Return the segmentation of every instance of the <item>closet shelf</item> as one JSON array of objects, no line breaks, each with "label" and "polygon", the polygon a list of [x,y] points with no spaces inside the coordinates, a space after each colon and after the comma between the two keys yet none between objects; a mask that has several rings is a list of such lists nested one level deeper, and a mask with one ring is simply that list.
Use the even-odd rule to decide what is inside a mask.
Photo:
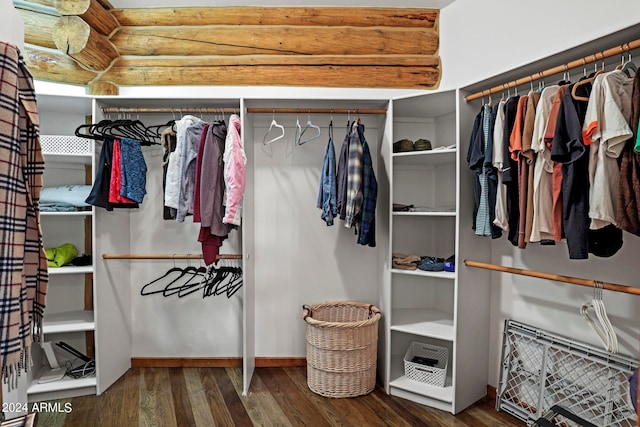
[{"label": "closet shelf", "polygon": [[77,310],[79,311],[74,311],[50,314],[45,314],[43,321],[43,332],[45,335],[50,334],[75,332],[90,331],[95,330],[95,325],[93,311],[83,310]]},{"label": "closet shelf", "polygon": [[447,377],[444,388],[437,386],[408,379],[406,376],[403,375],[390,382],[391,394],[393,395],[394,389],[400,390],[411,393],[420,395],[429,398],[434,399],[451,404],[453,402],[454,390],[452,383],[451,377]]},{"label": "closet shelf", "polygon": [[413,270],[391,269],[391,273],[398,274],[411,275],[429,277],[446,279],[453,280],[455,279],[455,272],[448,272],[442,271],[434,272],[419,270],[420,269]]},{"label": "closet shelf", "polygon": [[410,212],[393,212],[393,216],[407,216],[411,217],[413,216],[418,217],[422,216],[445,217],[455,217],[457,213],[455,210],[449,210],[443,209],[441,210],[426,211]]},{"label": "closet shelf", "polygon": [[51,211],[45,212],[40,212],[41,217],[42,216],[63,217],[72,217],[76,216],[80,217],[85,216],[93,216],[93,214],[92,210],[88,210],[86,211],[78,211],[56,212]]},{"label": "closet shelf", "polygon": [[97,381],[95,376],[77,379],[66,376],[59,380],[40,384],[38,383],[39,377],[38,377],[33,380],[28,388],[27,393],[30,395],[42,393],[54,392],[68,390],[73,390],[92,387],[96,387]]},{"label": "closet shelf", "polygon": [[428,337],[450,341],[454,341],[455,337],[455,332],[453,324],[453,314],[448,313],[432,308],[424,307],[426,308],[415,308],[393,309],[391,317],[391,330],[393,331]]},{"label": "closet shelf", "polygon": [[394,153],[392,155],[395,165],[410,165],[433,166],[451,163],[451,164],[455,163],[455,156],[457,149],[440,149]]},{"label": "closet shelf", "polygon": [[48,268],[49,275],[68,274],[82,274],[93,273],[93,266],[65,266],[61,267],[52,267]]}]

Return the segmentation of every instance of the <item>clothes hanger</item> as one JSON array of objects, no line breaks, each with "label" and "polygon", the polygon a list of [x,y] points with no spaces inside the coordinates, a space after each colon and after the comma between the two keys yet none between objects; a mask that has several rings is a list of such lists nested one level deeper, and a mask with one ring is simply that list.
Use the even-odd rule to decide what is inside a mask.
[{"label": "clothes hanger", "polygon": [[[310,110],[308,113],[308,120],[305,126],[302,130],[299,136],[296,141],[297,145],[302,145],[308,142],[310,142],[320,137],[321,133],[320,127],[312,123],[310,119]],[[313,129],[317,131],[317,133],[310,136],[302,141],[302,137],[309,129]]]},{"label": "clothes hanger", "polygon": [[176,267],[175,262],[175,256],[174,258],[174,266],[165,272],[165,274],[144,285],[141,290],[140,293],[142,296],[155,294],[158,293],[163,293],[164,289],[156,290],[148,290],[149,287],[163,279],[168,277],[172,274],[177,273],[181,273],[183,268]]},{"label": "clothes hanger", "polygon": [[[633,77],[637,71],[637,66],[632,61],[632,57],[630,51],[628,51],[628,60],[622,64],[621,71],[622,71],[626,73],[629,78]],[[629,47],[627,43],[627,47],[629,50]]]},{"label": "clothes hanger", "polygon": [[[594,281],[594,295],[591,302],[583,304],[580,309],[581,314],[587,322],[597,334],[606,350],[615,355],[618,351],[618,345],[616,333],[606,313],[602,297],[603,284],[599,281]],[[599,323],[597,323],[593,320],[589,313],[589,308],[593,308]]]},{"label": "clothes hanger", "polygon": [[[283,126],[278,124],[275,119],[275,110],[273,110],[273,113],[272,120],[268,129],[263,138],[263,145],[268,145],[274,142],[283,138],[285,134],[285,131]],[[267,138],[269,134],[273,129],[278,129],[282,132],[273,138],[267,140]]]},{"label": "clothes hanger", "polygon": [[[579,87],[594,81],[596,77],[605,71],[597,69],[597,63],[594,66],[594,72],[593,76],[586,78],[582,79],[578,82],[574,84],[572,88],[571,95],[574,100],[585,101],[589,101],[589,97],[585,97],[577,95],[577,90]],[[593,56],[595,60],[595,53]],[[585,70],[585,76],[586,74],[586,68]]]}]

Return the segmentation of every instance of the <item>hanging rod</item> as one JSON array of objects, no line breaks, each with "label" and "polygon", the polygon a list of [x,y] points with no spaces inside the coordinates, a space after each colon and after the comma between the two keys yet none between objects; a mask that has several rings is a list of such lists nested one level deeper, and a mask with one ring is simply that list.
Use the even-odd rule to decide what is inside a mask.
[{"label": "hanging rod", "polygon": [[[497,271],[528,276],[573,284],[581,286],[594,287],[595,281],[586,279],[535,271],[510,267],[499,265],[468,260],[464,260],[464,264],[468,266],[473,267]],[[603,288],[608,290],[636,295],[640,295],[640,288],[611,283],[601,282],[603,284]]]},{"label": "hanging rod", "polygon": [[[174,260],[183,259],[201,259],[203,258],[202,254],[103,254],[102,259],[130,259],[141,260],[164,259]],[[215,257],[219,260],[226,259],[243,259],[243,254],[220,254]]]},{"label": "hanging rod", "polygon": [[478,99],[484,96],[503,91],[507,89],[532,82],[539,79],[561,73],[574,68],[580,67],[599,60],[617,55],[619,55],[634,49],[640,48],[640,38],[636,40],[581,58],[562,65],[557,66],[501,85],[466,96],[465,99],[467,102]]},{"label": "hanging rod", "polygon": [[194,107],[188,107],[184,108],[176,107],[175,108],[161,107],[105,107],[101,109],[103,113],[107,114],[110,113],[174,113],[201,114],[214,114],[227,113],[231,114],[240,112],[240,108],[224,108],[204,107],[200,108]]},{"label": "hanging rod", "polygon": [[387,113],[387,110],[383,109],[341,109],[319,108],[247,108],[247,113],[266,114],[273,114],[277,113],[282,114],[310,113],[319,114],[360,114],[383,115]]}]

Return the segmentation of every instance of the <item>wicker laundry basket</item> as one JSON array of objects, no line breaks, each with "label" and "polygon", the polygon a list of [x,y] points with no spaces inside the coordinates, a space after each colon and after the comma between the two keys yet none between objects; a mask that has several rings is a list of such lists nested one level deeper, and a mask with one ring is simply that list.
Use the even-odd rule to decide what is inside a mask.
[{"label": "wicker laundry basket", "polygon": [[306,322],[307,360],[307,382],[310,389],[319,395],[336,398],[351,397],[368,394],[374,389],[376,381],[378,326],[378,322],[381,316],[379,309],[372,305],[355,302],[327,302],[303,307],[303,317]]}]

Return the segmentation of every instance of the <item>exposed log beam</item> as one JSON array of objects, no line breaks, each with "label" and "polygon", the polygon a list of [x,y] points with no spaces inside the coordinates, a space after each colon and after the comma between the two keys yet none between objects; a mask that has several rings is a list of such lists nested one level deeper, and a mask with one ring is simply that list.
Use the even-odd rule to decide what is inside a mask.
[{"label": "exposed log beam", "polygon": [[108,11],[96,0],[55,0],[55,6],[60,15],[67,16],[78,16],[84,20],[92,28],[101,34],[109,36],[119,26],[118,22],[109,11]]},{"label": "exposed log beam", "polygon": [[25,47],[25,63],[35,79],[79,85],[85,85],[96,77],[95,73],[82,69],[73,59],[57,50],[43,48],[27,44]]},{"label": "exposed log beam", "polygon": [[53,31],[60,18],[61,17],[48,14],[36,12],[30,10],[17,8],[16,10],[21,16],[24,22],[24,39],[26,43],[49,48],[55,49],[56,47],[53,37]]},{"label": "exposed log beam", "polygon": [[[30,0],[27,2],[37,4],[53,8],[55,8],[54,4],[54,0]],[[14,0],[14,4],[17,3],[17,2],[18,1]]]},{"label": "exposed log beam", "polygon": [[77,16],[66,16],[61,17],[53,32],[53,38],[58,49],[66,53],[73,58],[81,65],[85,68],[92,71],[103,71],[107,69],[114,59],[119,56],[118,52],[110,41],[96,32],[87,23]]},{"label": "exposed log beam", "polygon": [[35,2],[20,0],[14,0],[13,2],[16,9],[21,10],[29,10],[33,12],[48,14],[54,16],[59,16],[59,14],[51,2]]},{"label": "exposed log beam", "polygon": [[345,25],[370,27],[381,26],[430,28],[437,26],[439,10],[430,9],[378,8],[319,7],[203,7],[199,8],[167,8],[145,9],[115,9],[111,11],[122,26],[170,26],[193,25],[275,25],[298,26],[341,26]]},{"label": "exposed log beam", "polygon": [[92,82],[88,84],[87,90],[87,94],[92,95],[119,95],[119,90],[118,86],[110,82],[102,81],[98,81],[96,82]]},{"label": "exposed log beam", "polygon": [[114,64],[101,78],[121,86],[156,85],[266,85],[336,87],[386,87],[432,89],[438,86],[440,79],[440,59],[436,56],[415,55],[347,56],[287,56],[254,55],[235,57],[207,57],[144,59],[126,57],[118,59]]},{"label": "exposed log beam", "polygon": [[373,28],[353,27],[295,27],[244,25],[219,25],[215,26],[152,27],[124,27],[117,31],[111,38],[121,55],[149,56],[164,55],[178,56],[201,55],[252,55],[256,54],[333,55],[401,54],[420,54],[431,55],[438,51],[438,35],[433,29],[378,27]]}]

